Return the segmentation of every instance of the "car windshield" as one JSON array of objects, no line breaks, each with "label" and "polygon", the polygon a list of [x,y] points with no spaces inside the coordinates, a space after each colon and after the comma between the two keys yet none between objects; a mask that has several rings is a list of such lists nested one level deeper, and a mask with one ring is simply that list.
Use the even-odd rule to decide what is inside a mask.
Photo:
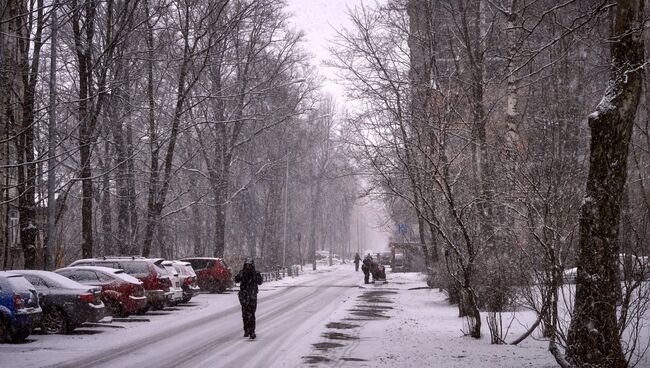
[{"label": "car windshield", "polygon": [[42,277],[34,275],[28,274],[26,274],[22,276],[29,281],[36,289],[45,289],[53,287],[55,285],[51,285],[42,278]]},{"label": "car windshield", "polygon": [[196,276],[196,272],[195,274],[194,270],[191,265],[186,265],[188,266],[185,266],[186,271],[190,276],[194,277]]},{"label": "car windshield", "polygon": [[35,274],[27,273],[23,276],[30,281],[34,286],[39,287],[46,287],[50,288],[53,287],[69,289],[85,289],[85,286],[66,277],[56,273],[52,272],[43,273]]},{"label": "car windshield", "polygon": [[147,276],[150,272],[147,261],[127,261],[125,262],[121,262],[122,269],[128,274],[138,276]]},{"label": "car windshield", "polygon": [[188,273],[185,266],[183,264],[175,263],[174,262],[173,267],[176,270],[179,275],[187,275]]},{"label": "car windshield", "polygon": [[177,277],[178,273],[173,266],[163,266],[167,271],[170,276],[176,275]]},{"label": "car windshield", "polygon": [[26,279],[22,276],[18,275],[14,276],[13,275],[8,277],[8,281],[9,283],[14,289],[19,290],[25,291],[34,289],[34,286]]},{"label": "car windshield", "polygon": [[169,276],[169,273],[165,267],[158,263],[154,265],[159,276]]},{"label": "car windshield", "polygon": [[111,274],[114,276],[114,277],[130,283],[137,284],[141,283],[138,279],[130,275],[129,275],[122,270],[117,270]]},{"label": "car windshield", "polygon": [[74,289],[85,288],[84,286],[68,278],[58,274],[52,273],[53,274],[48,274],[45,278],[47,282],[63,288]]},{"label": "car windshield", "polygon": [[195,270],[208,268],[212,267],[213,263],[213,260],[205,259],[195,259],[187,261],[190,262],[192,266]]}]

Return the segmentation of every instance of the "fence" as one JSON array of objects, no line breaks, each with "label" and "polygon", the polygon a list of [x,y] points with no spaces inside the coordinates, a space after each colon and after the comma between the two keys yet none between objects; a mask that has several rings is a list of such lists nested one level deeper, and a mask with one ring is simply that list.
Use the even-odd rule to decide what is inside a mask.
[{"label": "fence", "polygon": [[285,277],[294,277],[299,276],[300,270],[300,265],[293,265],[286,268],[280,268],[276,270],[267,272],[262,272],[261,274],[263,278],[264,282],[274,281],[283,279]]}]

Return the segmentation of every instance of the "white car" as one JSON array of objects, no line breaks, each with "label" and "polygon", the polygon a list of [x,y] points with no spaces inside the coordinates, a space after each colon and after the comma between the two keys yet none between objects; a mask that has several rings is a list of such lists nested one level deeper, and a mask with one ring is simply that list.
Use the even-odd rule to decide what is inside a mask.
[{"label": "white car", "polygon": [[199,294],[200,290],[199,286],[198,286],[196,273],[189,262],[179,261],[171,261],[172,266],[175,268],[178,273],[180,279],[180,283],[183,291],[183,297],[182,302],[187,303],[194,296]]},{"label": "white car", "polygon": [[162,263],[154,262],[162,275],[166,275],[171,280],[171,286],[169,290],[166,295],[167,297],[167,303],[170,305],[175,305],[181,302],[183,298],[183,292],[181,287],[180,280],[178,273],[174,268],[171,263],[171,261],[163,261]]}]

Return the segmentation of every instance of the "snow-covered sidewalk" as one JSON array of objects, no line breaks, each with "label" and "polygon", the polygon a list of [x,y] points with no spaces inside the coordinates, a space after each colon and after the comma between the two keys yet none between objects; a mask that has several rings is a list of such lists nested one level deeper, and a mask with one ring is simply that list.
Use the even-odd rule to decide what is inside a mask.
[{"label": "snow-covered sidewalk", "polygon": [[[362,272],[349,271],[349,266],[340,265],[340,270],[360,279],[358,294],[350,297],[323,324],[324,329],[316,341],[312,341],[312,351],[303,356],[303,364],[310,366],[409,367],[555,367],[556,363],[547,349],[547,342],[530,337],[518,346],[490,344],[489,332],[484,321],[483,338],[478,340],[465,336],[462,331],[463,319],[459,318],[456,306],[450,305],[443,293],[427,288],[423,277],[417,273],[388,273],[388,284],[364,285]],[[513,338],[525,331],[528,323],[532,323],[534,316],[528,312],[519,312],[508,337]]]}]

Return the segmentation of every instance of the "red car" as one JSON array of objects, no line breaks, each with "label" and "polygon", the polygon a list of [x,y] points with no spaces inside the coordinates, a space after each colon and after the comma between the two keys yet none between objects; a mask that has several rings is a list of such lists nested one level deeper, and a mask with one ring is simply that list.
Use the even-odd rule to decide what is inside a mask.
[{"label": "red car", "polygon": [[87,259],[83,259],[72,262],[69,267],[86,266],[96,266],[107,267],[124,270],[127,274],[136,278],[142,282],[147,298],[147,305],[142,309],[137,312],[140,314],[145,313],[149,308],[156,309],[162,309],[170,298],[172,293],[172,281],[164,270],[161,270],[163,259],[155,259],[155,260],[134,256],[128,257],[103,257]]},{"label": "red car", "polygon": [[145,308],[147,301],[144,288],[141,281],[127,274],[122,269],[114,269],[105,267],[89,266],[75,266],[54,271],[59,274],[82,284],[101,287],[101,299],[113,316],[125,317],[139,310]]},{"label": "red car", "polygon": [[212,292],[222,293],[227,289],[232,287],[233,285],[231,270],[227,264],[220,258],[200,257],[193,257],[191,258],[183,258],[181,261],[190,263],[196,274],[199,287],[203,290],[208,290]]}]

